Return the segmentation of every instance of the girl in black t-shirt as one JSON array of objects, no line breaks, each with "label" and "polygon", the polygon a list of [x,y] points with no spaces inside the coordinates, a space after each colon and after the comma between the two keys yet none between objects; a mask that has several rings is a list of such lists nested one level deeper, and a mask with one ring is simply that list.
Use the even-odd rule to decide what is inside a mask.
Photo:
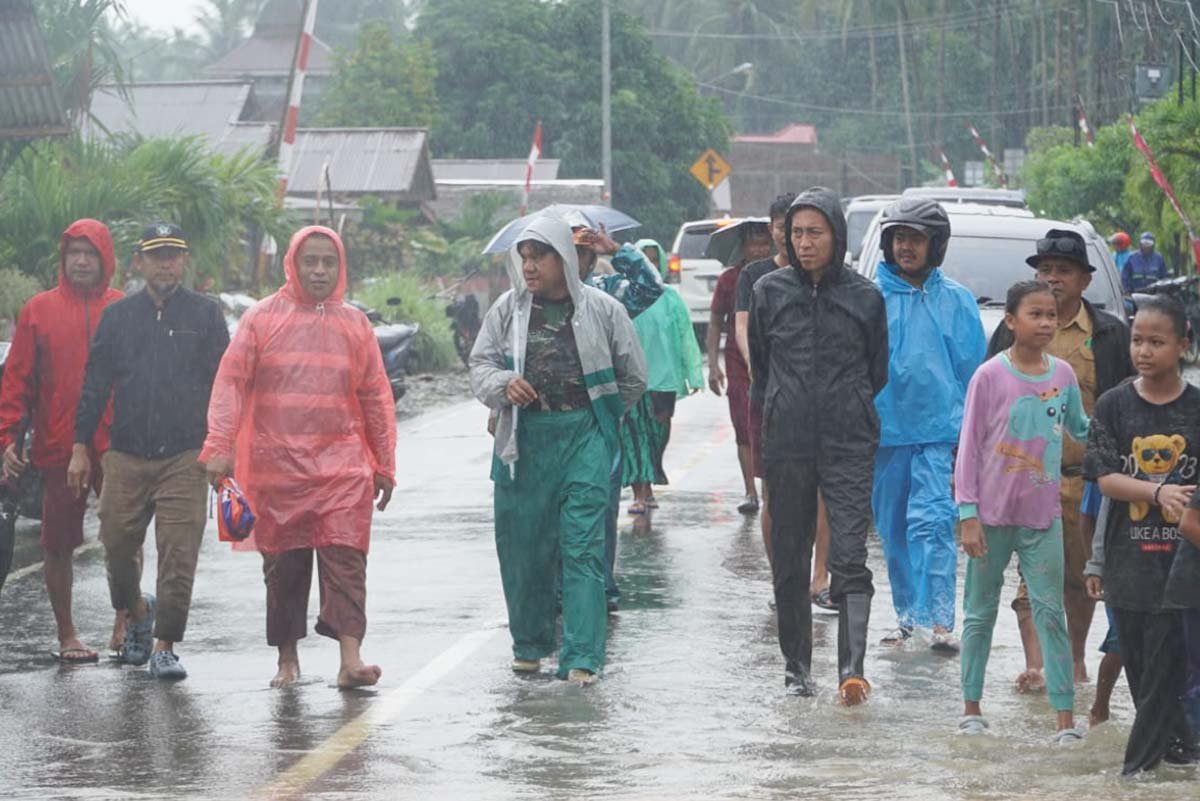
[{"label": "girl in black t-shirt", "polygon": [[1102,593],[1107,605],[1113,610],[1128,680],[1137,712],[1125,753],[1123,773],[1129,775],[1155,767],[1161,760],[1184,762],[1193,759],[1191,737],[1180,700],[1185,688],[1185,651],[1183,610],[1197,605],[1197,549],[1183,540],[1178,526],[1196,488],[1200,448],[1200,390],[1184,381],[1178,366],[1189,341],[1183,307],[1168,299],[1157,298],[1142,303],[1132,325],[1131,357],[1139,376],[1105,393],[1096,403],[1085,461],[1085,477],[1098,482],[1103,494],[1112,499],[1106,537],[1103,581],[1089,576],[1089,588]]}]

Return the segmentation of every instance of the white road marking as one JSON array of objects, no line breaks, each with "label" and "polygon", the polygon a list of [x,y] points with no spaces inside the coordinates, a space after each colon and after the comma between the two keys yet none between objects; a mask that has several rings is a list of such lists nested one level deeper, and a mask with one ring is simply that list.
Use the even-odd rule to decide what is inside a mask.
[{"label": "white road marking", "polygon": [[[44,561],[35,563],[11,572],[7,578],[9,582],[18,580],[24,577],[40,571],[44,568]],[[99,549],[102,544],[98,541],[93,541],[80,546],[74,551],[75,557]]]}]

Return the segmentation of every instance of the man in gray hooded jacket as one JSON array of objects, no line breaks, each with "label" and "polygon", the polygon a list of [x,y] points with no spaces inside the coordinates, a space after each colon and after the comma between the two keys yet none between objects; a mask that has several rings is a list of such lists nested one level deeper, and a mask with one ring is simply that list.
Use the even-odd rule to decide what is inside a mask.
[{"label": "man in gray hooded jacket", "polygon": [[475,395],[498,414],[493,467],[496,542],[513,643],[513,670],[536,673],[543,658],[555,652],[556,584],[561,559],[563,642],[559,657],[557,676],[582,684],[592,683],[603,665],[607,630],[604,573],[605,518],[609,505],[609,472],[620,447],[618,423],[646,389],[646,365],[631,322],[622,304],[600,291],[582,284],[571,229],[567,221],[548,215],[532,220],[509,255],[509,270],[513,285],[489,310],[470,356],[470,379]]},{"label": "man in gray hooded jacket", "polygon": [[770,272],[754,285],[748,328],[753,383],[751,396],[763,409],[762,450],[770,493],[772,564],[781,648],[786,660],[785,686],[803,696],[816,693],[810,676],[812,631],[809,591],[812,549],[816,530],[818,488],[824,499],[831,533],[827,563],[831,578],[831,596],[839,611],[838,653],[841,701],[849,706],[863,702],[871,690],[862,673],[872,592],[872,575],[866,564],[866,537],[870,523],[872,478],[880,428],[873,399],[888,381],[887,317],[883,297],[873,283],[843,266],[848,234],[839,199],[835,192],[818,186],[798,195],[788,210],[785,227],[789,266]]}]

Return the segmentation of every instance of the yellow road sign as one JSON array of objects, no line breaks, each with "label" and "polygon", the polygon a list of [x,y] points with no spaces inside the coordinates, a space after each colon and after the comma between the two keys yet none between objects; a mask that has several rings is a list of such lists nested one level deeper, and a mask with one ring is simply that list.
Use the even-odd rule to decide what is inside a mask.
[{"label": "yellow road sign", "polygon": [[723,158],[712,149],[707,149],[696,161],[689,170],[695,179],[711,191],[731,174],[732,168]]}]

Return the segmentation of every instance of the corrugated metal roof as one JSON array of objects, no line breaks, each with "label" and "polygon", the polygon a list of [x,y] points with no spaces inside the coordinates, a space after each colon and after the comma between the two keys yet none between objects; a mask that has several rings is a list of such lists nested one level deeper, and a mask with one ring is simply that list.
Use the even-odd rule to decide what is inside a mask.
[{"label": "corrugated metal roof", "polygon": [[[295,34],[284,36],[262,36],[256,34],[240,44],[213,64],[204,69],[204,73],[215,78],[261,77],[287,78],[290,73],[295,52],[296,38]],[[330,47],[314,36],[309,53],[307,76],[326,76],[331,74],[333,69],[333,57]]]},{"label": "corrugated metal roof", "polygon": [[423,202],[434,197],[435,193],[427,143],[428,131],[422,128],[319,128],[299,130],[288,181],[288,194],[315,194],[321,179],[322,165],[328,161],[333,192],[338,195],[375,195],[411,202]]},{"label": "corrugated metal roof", "polygon": [[[129,103],[118,94],[115,87],[105,86],[94,92],[90,110],[96,121],[111,133],[135,133],[150,137],[199,135],[206,137],[215,145],[221,145],[233,124],[239,120],[251,96],[252,84],[242,81],[183,81],[155,83],[133,84],[126,86]],[[93,121],[85,124],[85,135],[99,134]]]},{"label": "corrugated metal roof", "polygon": [[62,100],[50,70],[43,40],[31,0],[0,0],[0,139],[24,139],[65,134],[69,133]]},{"label": "corrugated metal roof", "polygon": [[[432,164],[435,181],[450,180],[472,180],[486,182],[498,180],[518,180],[524,182],[526,175],[527,161],[523,159],[433,159]],[[557,180],[560,163],[559,159],[540,159],[535,163],[533,180]]]}]

